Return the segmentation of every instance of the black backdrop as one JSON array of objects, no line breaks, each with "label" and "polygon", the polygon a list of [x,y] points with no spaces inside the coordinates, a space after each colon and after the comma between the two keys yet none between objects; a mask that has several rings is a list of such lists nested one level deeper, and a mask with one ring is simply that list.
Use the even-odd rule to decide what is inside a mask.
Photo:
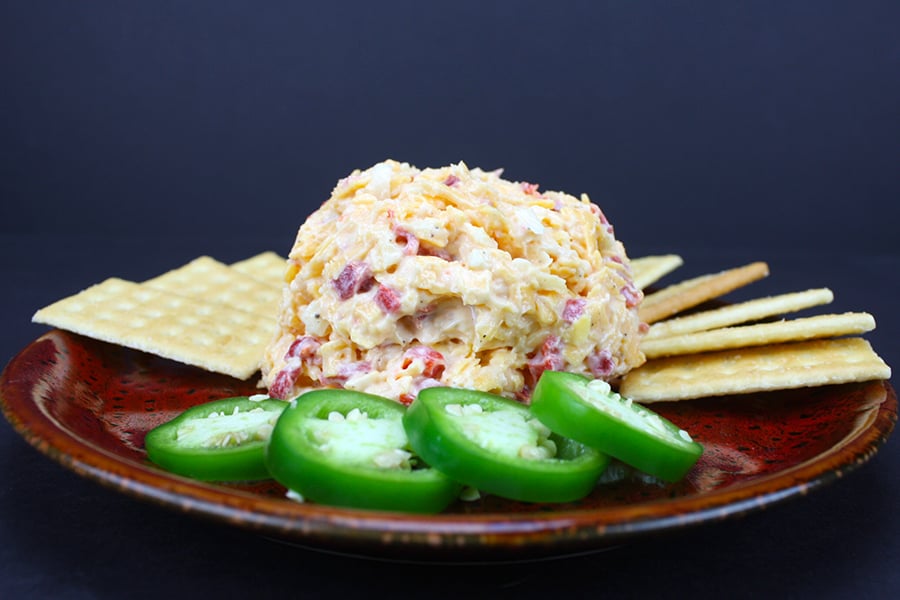
[{"label": "black backdrop", "polygon": [[[413,2],[59,1],[0,2],[0,274],[6,287],[0,298],[0,361],[7,361],[44,330],[29,321],[35,309],[112,275],[140,282],[206,252],[227,262],[267,248],[287,253],[300,222],[328,195],[338,178],[388,157],[427,167],[460,161],[575,194],[586,192],[604,209],[632,255],[672,251],[687,257],[679,278],[760,259],[772,263],[772,276],[749,291],[750,296],[828,285],[835,290],[834,310],[869,310],[879,325],[868,337],[889,365],[900,365],[898,201],[900,194],[900,1],[776,1]],[[274,544],[269,540],[153,507],[76,476],[28,446],[8,424],[0,422],[0,596],[46,598],[249,596],[262,590],[307,597],[358,596],[416,590],[437,598],[482,592],[519,598],[556,594],[665,597],[802,598],[895,598],[900,587],[900,523],[895,516],[900,490],[900,454],[894,438],[866,465],[828,488],[758,515],[577,559],[483,569],[356,561]]]},{"label": "black backdrop", "polygon": [[361,2],[226,2],[5,2],[0,15],[0,156],[3,232],[136,232],[270,236],[274,249],[287,251],[299,224],[328,194],[338,178],[388,157],[425,167],[460,161],[575,194],[588,193],[606,212],[633,254],[683,249],[695,243],[823,249],[850,244],[874,251],[895,249],[900,156],[900,4],[894,1],[662,2]]}]

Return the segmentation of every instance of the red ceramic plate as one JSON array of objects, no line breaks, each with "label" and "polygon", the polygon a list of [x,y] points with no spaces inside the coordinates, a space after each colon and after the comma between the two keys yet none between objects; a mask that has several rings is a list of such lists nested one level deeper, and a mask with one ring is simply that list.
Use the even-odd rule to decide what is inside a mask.
[{"label": "red ceramic plate", "polygon": [[189,514],[215,520],[306,547],[389,558],[414,558],[418,560],[520,560],[601,550],[641,536],[734,517],[809,492],[866,462],[890,436],[897,418],[897,395],[886,381],[652,405],[656,410],[688,431],[705,446],[704,456],[685,480],[675,485],[662,485],[631,476],[599,486],[593,494],[578,503],[559,505],[529,505],[488,497],[472,502],[460,502],[441,515],[429,516],[342,509],[287,500],[278,484],[222,485],[199,483],[163,472],[148,463],[143,447],[144,433],[189,406],[224,396],[259,393],[253,382],[243,382],[61,331],[51,331],[28,346],[8,364],[0,379],[0,395],[5,416],[29,443],[73,471],[130,495]]}]

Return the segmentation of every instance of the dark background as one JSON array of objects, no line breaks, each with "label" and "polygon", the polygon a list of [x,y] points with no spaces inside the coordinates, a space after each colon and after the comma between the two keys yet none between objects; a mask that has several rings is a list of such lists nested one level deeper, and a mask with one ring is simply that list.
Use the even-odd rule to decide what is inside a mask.
[{"label": "dark background", "polygon": [[[112,275],[140,281],[205,253],[230,262],[266,249],[287,253],[300,224],[344,175],[389,157],[426,168],[459,161],[574,194],[586,193],[603,208],[632,256],[674,251],[685,256],[684,277],[755,260],[769,260],[773,273],[753,295],[828,285],[836,292],[835,310],[870,310],[879,321],[869,338],[889,364],[900,365],[900,320],[895,316],[900,255],[896,232],[900,191],[900,4],[894,1],[668,2],[460,2],[3,2],[0,15],[0,270],[8,286],[3,295],[2,363],[44,330],[29,322],[35,309]],[[442,596],[489,590],[493,595],[567,594],[738,597],[883,597],[900,592],[899,452],[894,439],[863,468],[822,491],[758,515],[592,556],[521,566],[451,568],[359,561],[295,549],[153,508],[74,476],[27,446],[7,424],[0,422],[0,597],[101,597],[215,594],[224,598],[264,590],[318,597],[399,589]]]},{"label": "dark background", "polygon": [[893,249],[900,159],[898,4],[892,1],[670,2],[166,2],[37,2],[4,3],[0,47],[2,59],[2,232],[66,232],[85,228],[106,233],[269,235],[273,246],[286,250],[304,216],[326,198],[339,177],[389,157],[426,168],[461,161],[572,194],[588,193],[605,211],[634,251],[721,242],[761,247]]}]

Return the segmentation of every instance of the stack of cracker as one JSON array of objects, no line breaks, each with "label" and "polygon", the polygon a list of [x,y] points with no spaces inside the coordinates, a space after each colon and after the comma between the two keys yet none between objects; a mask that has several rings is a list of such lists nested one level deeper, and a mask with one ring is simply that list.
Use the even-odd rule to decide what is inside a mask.
[{"label": "stack of cracker", "polygon": [[701,310],[701,305],[767,276],[770,272],[766,263],[758,262],[685,280],[654,291],[646,289],[682,265],[684,261],[676,255],[638,257],[632,261],[636,283],[645,289],[646,296],[640,307],[641,318],[650,325],[641,347],[648,361],[625,376],[618,390],[625,396],[643,403],[863,381],[890,378],[891,370],[860,335],[876,328],[873,316],[863,312],[834,313],[786,320],[782,315],[830,303],[833,299],[833,292],[826,288],[799,291]]},{"label": "stack of cracker", "polygon": [[281,296],[280,281],[286,261],[271,252],[266,252],[228,266],[208,256],[202,256],[182,266],[140,283],[115,278],[111,278],[39,310],[33,317],[34,322],[52,326],[245,380],[258,371],[261,357],[274,332]]},{"label": "stack of cracker", "polygon": [[[652,292],[651,286],[684,264],[681,256],[670,254],[632,259],[634,281],[647,293],[640,307],[641,318],[651,326],[641,345],[648,362],[623,377],[619,393],[643,403],[890,378],[891,370],[860,335],[875,328],[875,319],[867,313],[856,312],[787,319],[780,316],[832,302],[834,294],[827,288],[800,291],[702,310],[704,304],[769,275],[768,265],[762,261],[685,280]],[[111,278],[37,311],[33,321],[246,380],[258,372],[261,359],[276,327],[286,260],[273,252],[264,252],[229,265],[205,256],[141,283]]]}]

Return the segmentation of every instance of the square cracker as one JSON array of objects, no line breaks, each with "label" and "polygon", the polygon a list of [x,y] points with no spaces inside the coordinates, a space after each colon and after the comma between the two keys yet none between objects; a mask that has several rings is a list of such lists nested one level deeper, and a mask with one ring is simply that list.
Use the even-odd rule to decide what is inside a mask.
[{"label": "square cracker", "polygon": [[883,379],[890,378],[891,369],[874,351],[868,341],[858,337],[850,337],[790,343],[752,348],[742,348],[698,355],[686,355],[649,361],[625,376],[619,390],[622,395],[642,403],[754,392]]},{"label": "square cracker", "polygon": [[638,289],[644,289],[656,282],[679,267],[683,264],[683,260],[681,256],[673,254],[656,255],[633,258],[629,261],[631,265],[633,277],[633,282]]},{"label": "square cracker", "polygon": [[32,318],[33,322],[49,325],[97,339],[142,351],[241,379],[247,379],[257,371],[266,346],[273,332],[274,316],[267,317],[221,305],[210,304],[155,288],[116,278],[111,278],[39,310]]},{"label": "square cracker", "polygon": [[767,262],[755,262],[747,265],[711,274],[703,275],[674,284],[645,296],[639,307],[639,315],[642,320],[649,324],[659,321],[718,297],[767,276],[769,272]]},{"label": "square cracker", "polygon": [[281,299],[281,288],[264,283],[208,256],[201,256],[182,266],[145,281],[143,285],[201,300],[208,303],[218,303],[234,308],[259,314],[274,320],[278,312]]},{"label": "square cracker", "polygon": [[281,288],[284,283],[284,276],[287,262],[285,258],[272,251],[266,251],[242,260],[231,264],[231,268],[243,273],[270,285]]},{"label": "square cracker", "polygon": [[869,313],[849,313],[819,315],[811,317],[741,326],[722,328],[657,339],[643,339],[641,345],[641,350],[648,359],[684,354],[690,354],[734,348],[745,347],[865,333],[875,328],[875,320]]},{"label": "square cracker", "polygon": [[833,301],[833,292],[825,287],[803,291],[765,297],[729,305],[684,316],[663,320],[652,325],[643,340],[657,339],[737,325],[798,311],[816,306],[827,304]]}]

